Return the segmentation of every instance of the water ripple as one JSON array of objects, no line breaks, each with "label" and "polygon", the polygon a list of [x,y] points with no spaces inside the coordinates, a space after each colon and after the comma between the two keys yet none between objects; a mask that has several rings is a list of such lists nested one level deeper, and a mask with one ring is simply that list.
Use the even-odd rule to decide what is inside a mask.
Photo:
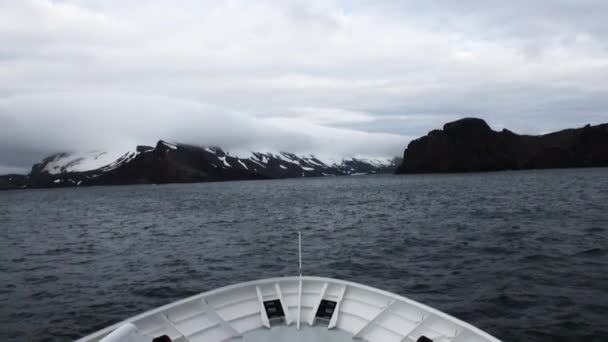
[{"label": "water ripple", "polygon": [[240,281],[297,274],[297,230],[304,235],[304,273],[356,281],[405,295],[457,316],[506,341],[608,341],[608,325],[604,324],[608,309],[608,169],[587,169],[447,175],[349,177],[176,185],[108,187],[0,192],[0,248],[3,252],[0,264],[0,341],[68,341],[138,313],[190,295]]}]

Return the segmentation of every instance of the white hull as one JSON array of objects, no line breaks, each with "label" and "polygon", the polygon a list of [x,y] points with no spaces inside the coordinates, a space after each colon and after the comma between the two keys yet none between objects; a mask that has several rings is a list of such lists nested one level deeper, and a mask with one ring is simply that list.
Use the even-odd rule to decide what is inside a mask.
[{"label": "white hull", "polygon": [[78,340],[82,342],[100,341],[107,342],[129,341],[134,342],[150,342],[155,337],[166,335],[177,342],[252,341],[343,341],[355,339],[367,341],[417,341],[422,335],[436,342],[501,342],[495,338],[471,325],[432,308],[401,296],[360,284],[335,279],[305,276],[297,277],[273,278],[241,283],[213,290],[143,313]]}]

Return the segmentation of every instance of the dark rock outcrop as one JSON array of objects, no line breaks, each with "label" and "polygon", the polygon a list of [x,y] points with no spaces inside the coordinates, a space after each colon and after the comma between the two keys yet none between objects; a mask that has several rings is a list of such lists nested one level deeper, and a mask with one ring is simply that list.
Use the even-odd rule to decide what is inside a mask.
[{"label": "dark rock outcrop", "polygon": [[484,120],[476,118],[465,118],[444,125],[443,130],[433,130],[425,136],[410,142],[404,153],[404,158],[396,173],[426,173],[513,170],[528,169],[608,166],[608,124],[592,126],[588,125],[582,128],[564,130],[540,136],[519,135],[505,129],[498,131],[492,130]]},{"label": "dark rock outcrop", "polygon": [[29,180],[27,176],[15,174],[6,175],[0,176],[0,190],[6,190],[21,189],[27,187],[29,183]]}]

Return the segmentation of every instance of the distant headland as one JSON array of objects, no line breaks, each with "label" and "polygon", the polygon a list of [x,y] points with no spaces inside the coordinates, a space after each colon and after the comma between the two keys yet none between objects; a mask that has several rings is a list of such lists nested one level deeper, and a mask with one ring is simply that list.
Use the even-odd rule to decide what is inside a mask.
[{"label": "distant headland", "polygon": [[200,146],[168,142],[160,140],[155,146],[138,146],[133,151],[76,153],[56,153],[35,164],[28,175],[8,175],[0,176],[0,190],[36,188],[80,187],[98,185],[189,183],[215,181],[247,180],[356,175],[383,173],[392,173],[400,163],[400,158],[374,158],[350,157],[337,160],[322,160],[312,155],[297,155],[293,153],[281,152],[272,153],[250,152],[244,155],[233,155],[218,147]]}]

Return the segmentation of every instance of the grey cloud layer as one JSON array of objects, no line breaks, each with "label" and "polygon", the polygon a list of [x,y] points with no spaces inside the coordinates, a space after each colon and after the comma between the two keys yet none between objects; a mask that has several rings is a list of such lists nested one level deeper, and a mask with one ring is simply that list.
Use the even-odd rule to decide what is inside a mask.
[{"label": "grey cloud layer", "polygon": [[220,145],[238,149],[255,148],[280,149],[313,153],[385,155],[400,154],[408,140],[459,116],[484,116],[492,125],[532,134],[607,120],[608,54],[606,43],[608,4],[604,1],[405,1],[147,1],[26,1],[0,1],[0,147],[0,164],[5,170],[24,167],[46,153],[73,148],[109,148],[165,138]]}]

